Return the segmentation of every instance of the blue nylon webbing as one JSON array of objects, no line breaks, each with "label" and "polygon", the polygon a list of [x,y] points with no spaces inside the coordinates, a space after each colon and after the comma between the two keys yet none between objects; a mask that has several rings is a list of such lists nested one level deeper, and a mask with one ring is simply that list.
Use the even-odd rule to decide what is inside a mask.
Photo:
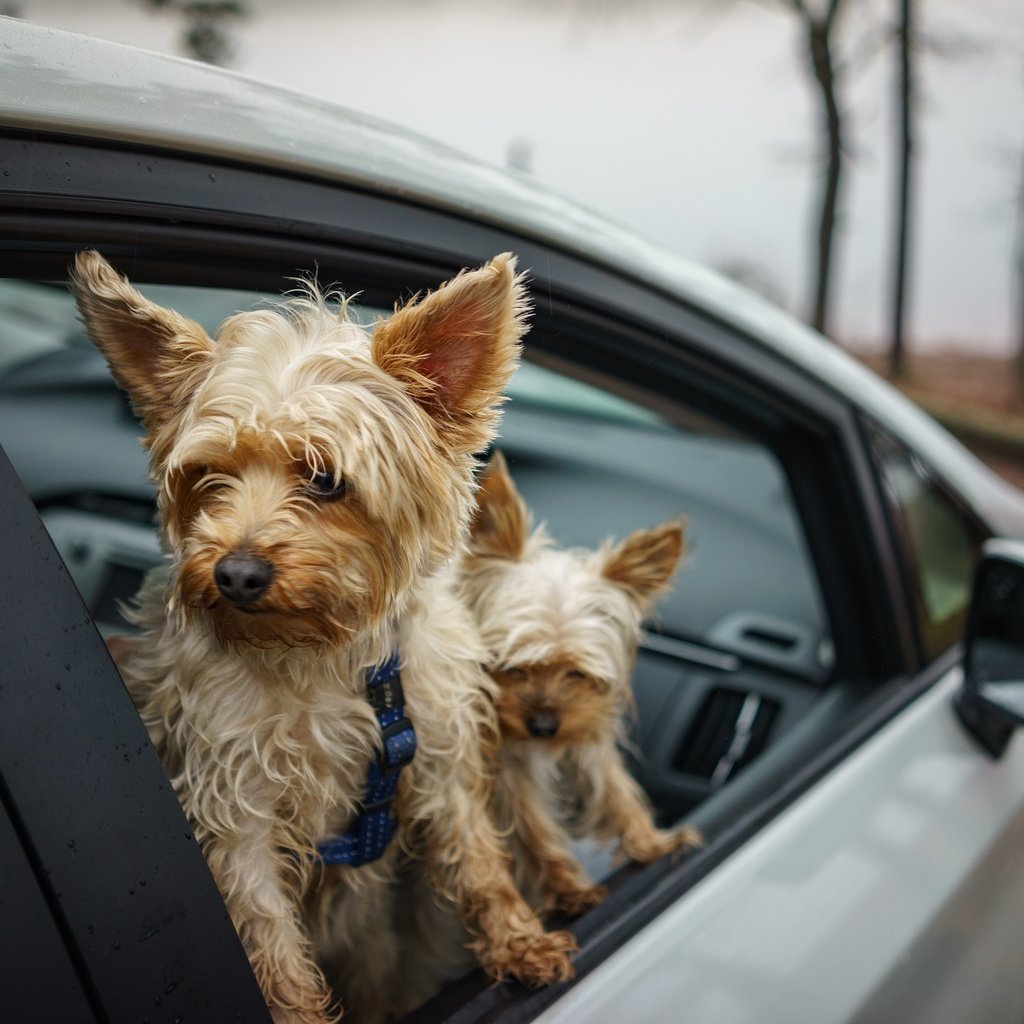
[{"label": "blue nylon webbing", "polygon": [[383,664],[367,672],[366,685],[368,698],[375,712],[382,735],[382,750],[380,758],[370,764],[360,810],[343,834],[327,838],[316,843],[319,857],[324,863],[357,866],[376,860],[384,853],[397,828],[397,819],[391,811],[402,767],[412,760],[416,750],[416,737],[412,723],[405,716],[404,700],[399,669],[400,661],[397,651]]}]

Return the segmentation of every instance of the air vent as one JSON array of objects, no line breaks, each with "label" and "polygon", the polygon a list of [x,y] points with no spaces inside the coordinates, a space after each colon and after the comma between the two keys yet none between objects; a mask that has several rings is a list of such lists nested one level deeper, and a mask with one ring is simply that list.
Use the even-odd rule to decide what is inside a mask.
[{"label": "air vent", "polygon": [[673,766],[677,771],[707,779],[713,787],[719,786],[753,760],[764,748],[780,708],[779,703],[755,693],[717,687],[709,692],[683,742],[677,751]]}]

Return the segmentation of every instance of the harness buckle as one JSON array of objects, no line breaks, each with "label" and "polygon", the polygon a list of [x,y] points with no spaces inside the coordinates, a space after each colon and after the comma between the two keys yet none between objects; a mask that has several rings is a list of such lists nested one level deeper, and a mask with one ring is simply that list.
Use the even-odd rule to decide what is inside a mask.
[{"label": "harness buckle", "polygon": [[378,769],[382,775],[388,776],[397,773],[414,759],[417,748],[417,738],[411,722],[407,718],[403,717],[381,729],[382,746],[378,758]]}]

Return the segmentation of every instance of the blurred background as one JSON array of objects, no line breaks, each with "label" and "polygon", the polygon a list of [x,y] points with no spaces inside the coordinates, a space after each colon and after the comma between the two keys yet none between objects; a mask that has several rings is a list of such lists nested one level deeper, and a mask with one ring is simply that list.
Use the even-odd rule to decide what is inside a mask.
[{"label": "blurred background", "polygon": [[489,162],[509,166],[696,261],[716,268],[761,292],[888,376],[1003,472],[1024,484],[1024,3],[1014,0],[92,0],[0,0],[0,13],[214,63],[337,102],[426,134]]}]

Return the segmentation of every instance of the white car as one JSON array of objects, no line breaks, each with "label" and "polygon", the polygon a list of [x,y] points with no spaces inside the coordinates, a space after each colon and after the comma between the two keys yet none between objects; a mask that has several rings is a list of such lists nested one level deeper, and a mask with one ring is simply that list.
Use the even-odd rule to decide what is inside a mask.
[{"label": "white car", "polygon": [[368,311],[511,249],[528,272],[536,310],[499,439],[518,486],[561,544],[590,544],[684,513],[692,547],[675,589],[648,627],[636,671],[632,766],[665,823],[686,816],[707,832],[706,848],[673,864],[607,866],[608,901],[569,924],[581,943],[574,981],[534,991],[467,975],[407,1018],[419,1022],[881,1022],[1019,1023],[1024,1017],[1024,750],[1015,730],[1024,682],[1024,496],[994,476],[924,414],[825,340],[762,301],[517,176],[473,162],[436,144],[313,99],[206,67],[0,18],[0,446],[0,573],[0,1021],[268,1021],[267,1011],[202,857],[103,644],[101,633],[124,628],[117,609],[159,555],[139,429],[80,325],[64,281],[75,252],[95,246],[147,294],[209,326],[312,272],[354,294]]}]

